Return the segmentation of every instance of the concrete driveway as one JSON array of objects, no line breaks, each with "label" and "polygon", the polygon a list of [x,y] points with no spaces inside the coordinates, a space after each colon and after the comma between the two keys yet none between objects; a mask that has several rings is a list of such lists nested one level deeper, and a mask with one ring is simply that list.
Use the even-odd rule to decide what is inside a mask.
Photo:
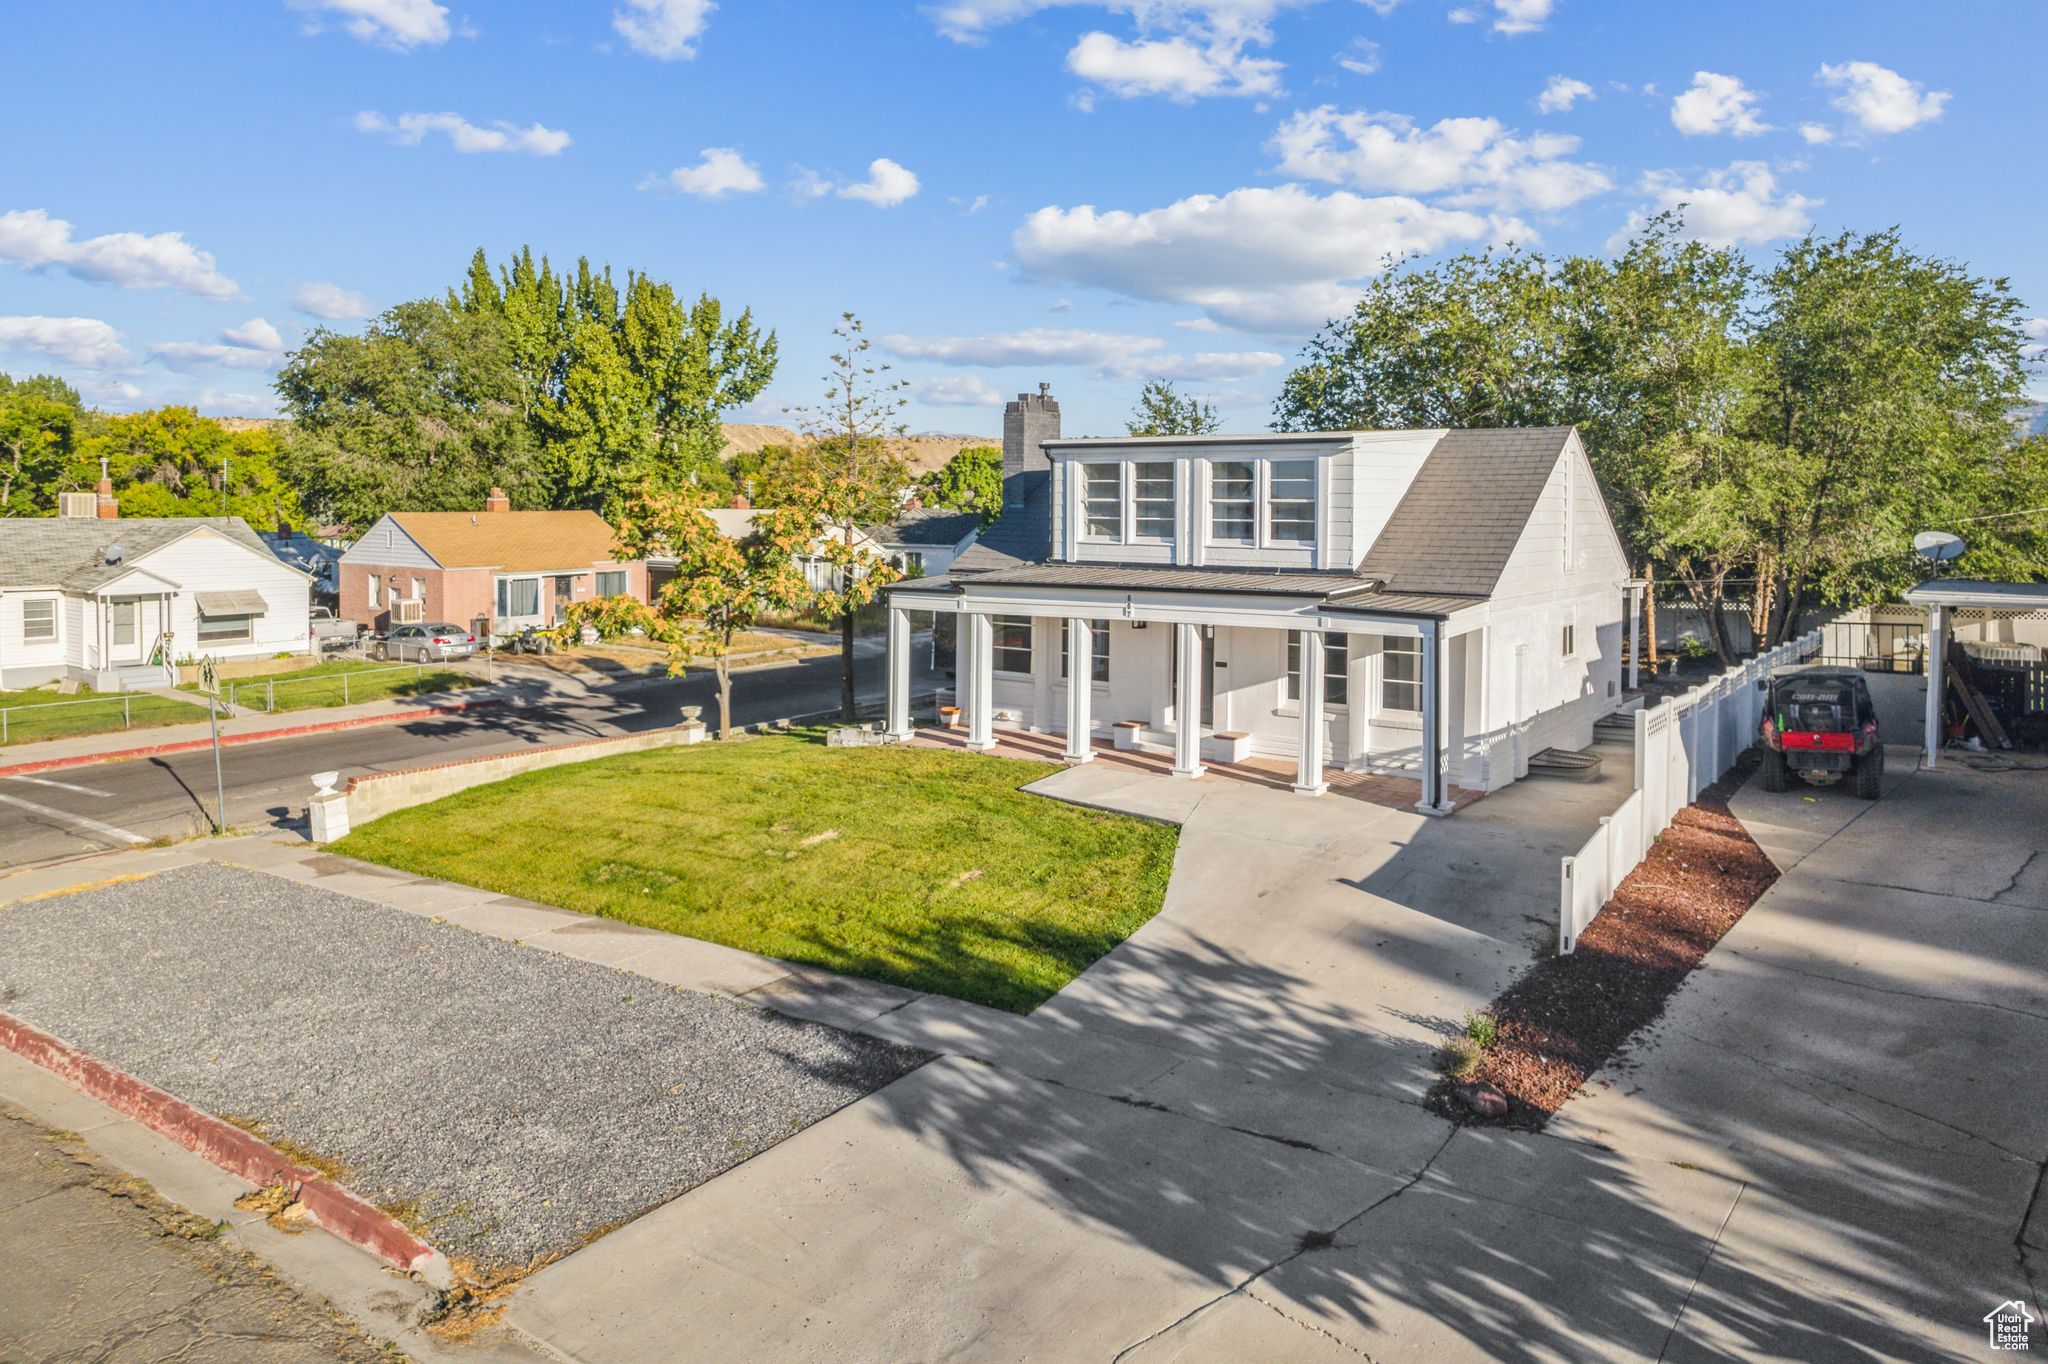
[{"label": "concrete driveway", "polygon": [[[570,1358],[1107,1358],[1137,1347],[1168,1354],[1223,1321],[1214,1309],[1282,1266],[1324,1256],[1375,1210],[1388,1207],[1443,1155],[1453,1129],[1418,1106],[1441,1035],[1525,968],[1554,934],[1558,857],[1576,848],[1629,788],[1625,752],[1600,784],[1526,782],[1443,821],[1347,800],[1313,799],[1225,781],[1181,782],[1096,765],[1057,773],[1034,788],[1066,798],[1185,822],[1167,904],[1155,919],[1027,1019],[927,995],[860,1026],[947,1056],[533,1277],[508,1320]],[[1307,1311],[1224,1324],[1228,1350],[1261,1358],[1300,1357],[1336,1347],[1321,1320],[1370,1321],[1382,1315],[1366,1285],[1327,1284]],[[1519,1196],[1511,1166],[1479,1157],[1459,1196],[1502,1208]],[[1703,1238],[1722,1209],[1703,1205],[1688,1212]]]}]

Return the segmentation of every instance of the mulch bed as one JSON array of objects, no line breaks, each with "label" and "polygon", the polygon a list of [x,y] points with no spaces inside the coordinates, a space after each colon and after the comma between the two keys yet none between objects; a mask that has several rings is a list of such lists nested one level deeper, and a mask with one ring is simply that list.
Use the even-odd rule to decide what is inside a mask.
[{"label": "mulch bed", "polygon": [[1498,1024],[1498,1041],[1484,1053],[1479,1070],[1467,1083],[1491,1086],[1507,1099],[1507,1113],[1490,1119],[1473,1114],[1457,1095],[1460,1085],[1446,1079],[1429,1095],[1431,1109],[1455,1121],[1537,1130],[1640,1029],[1660,1016],[1668,999],[1780,873],[1728,809],[1728,798],[1745,782],[1759,760],[1753,751],[1683,811],[1580,937],[1574,954],[1546,959],[1510,986],[1488,1009]]}]

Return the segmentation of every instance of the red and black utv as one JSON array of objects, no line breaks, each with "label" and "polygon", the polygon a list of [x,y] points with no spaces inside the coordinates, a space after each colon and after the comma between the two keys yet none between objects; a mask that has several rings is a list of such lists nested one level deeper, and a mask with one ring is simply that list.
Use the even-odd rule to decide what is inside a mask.
[{"label": "red and black utv", "polygon": [[1846,781],[1857,797],[1871,801],[1879,798],[1884,756],[1875,710],[1865,678],[1855,668],[1809,665],[1777,669],[1757,685],[1768,697],[1759,733],[1764,749],[1761,784],[1767,792],[1788,791],[1794,775],[1817,785]]}]

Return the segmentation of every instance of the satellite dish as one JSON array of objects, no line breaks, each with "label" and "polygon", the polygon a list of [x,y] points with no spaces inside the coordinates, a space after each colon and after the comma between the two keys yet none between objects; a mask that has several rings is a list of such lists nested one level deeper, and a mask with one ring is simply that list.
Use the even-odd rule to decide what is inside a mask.
[{"label": "satellite dish", "polygon": [[1929,531],[1916,534],[1912,542],[1915,551],[1936,563],[1946,562],[1962,556],[1966,549],[1965,541],[1947,532]]},{"label": "satellite dish", "polygon": [[111,567],[122,563],[125,553],[123,546],[118,541],[107,548],[104,555],[105,563]]}]

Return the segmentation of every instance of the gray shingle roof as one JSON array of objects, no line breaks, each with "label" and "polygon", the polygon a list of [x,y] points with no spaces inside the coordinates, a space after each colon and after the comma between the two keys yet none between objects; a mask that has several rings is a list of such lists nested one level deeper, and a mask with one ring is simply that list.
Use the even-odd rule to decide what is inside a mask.
[{"label": "gray shingle roof", "polygon": [[1451,430],[1438,441],[1359,567],[1360,576],[1383,579],[1389,591],[1491,595],[1572,432],[1570,427]]},{"label": "gray shingle roof", "polygon": [[[0,588],[53,585],[69,590],[89,591],[124,574],[143,556],[203,526],[210,527],[269,559],[271,551],[241,517],[223,518],[0,518]],[[119,545],[123,562],[111,565],[106,562],[107,550]]]},{"label": "gray shingle roof", "polygon": [[1116,591],[1200,592],[1310,598],[1339,613],[1441,617],[1485,601],[1484,596],[1385,592],[1374,581],[1339,571],[1265,571],[1236,568],[1177,568],[1152,565],[1046,564],[992,570],[956,580],[950,576],[893,583],[886,591],[915,594],[950,593],[990,586],[1106,589]]},{"label": "gray shingle roof", "polygon": [[953,563],[951,573],[964,576],[1022,564],[1043,562],[1051,552],[1050,472],[1039,470],[1009,475],[1005,480],[1005,508],[1000,518],[982,532],[978,540]]},{"label": "gray shingle roof", "polygon": [[867,535],[881,543],[911,546],[950,547],[958,544],[978,527],[978,514],[935,507],[924,507],[904,513],[891,523],[862,528]]}]

